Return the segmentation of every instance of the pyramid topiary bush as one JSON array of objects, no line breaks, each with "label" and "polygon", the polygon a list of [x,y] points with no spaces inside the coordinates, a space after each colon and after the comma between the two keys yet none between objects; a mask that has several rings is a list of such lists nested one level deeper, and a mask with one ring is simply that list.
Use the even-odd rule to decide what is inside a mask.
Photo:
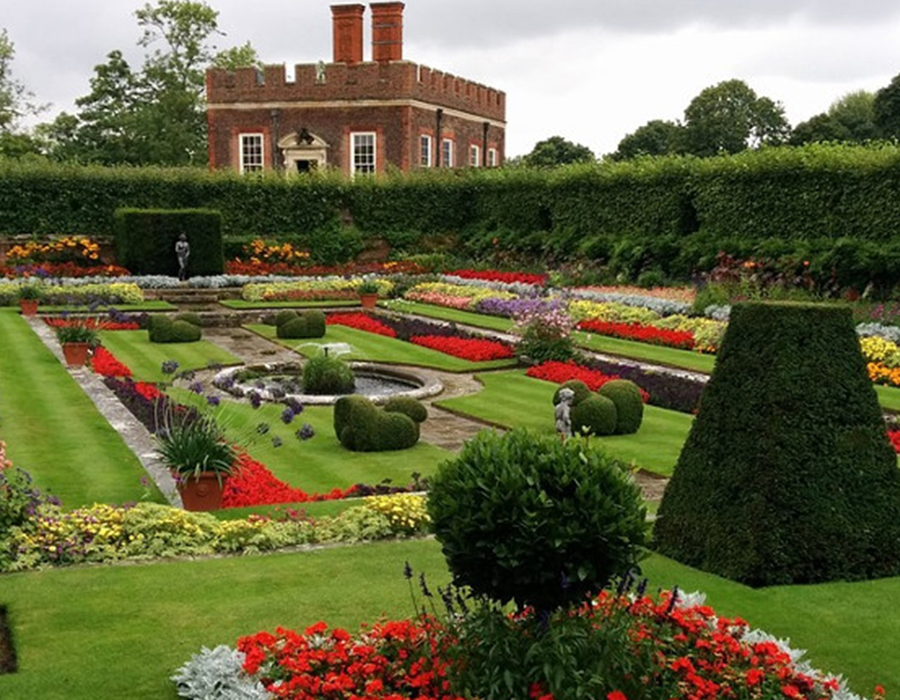
[{"label": "pyramid topiary bush", "polygon": [[689,565],[755,586],[894,576],[900,574],[900,475],[874,390],[868,378],[848,307],[781,303],[735,305],[714,372],[702,396],[698,414],[662,500],[654,534],[657,551]]}]

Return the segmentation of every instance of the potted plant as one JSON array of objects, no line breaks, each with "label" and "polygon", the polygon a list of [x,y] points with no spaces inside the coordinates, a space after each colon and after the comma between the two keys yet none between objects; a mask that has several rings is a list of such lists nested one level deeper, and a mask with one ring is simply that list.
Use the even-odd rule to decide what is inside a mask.
[{"label": "potted plant", "polygon": [[377,284],[374,280],[363,280],[361,284],[357,287],[357,291],[360,296],[360,300],[362,308],[374,308],[376,304],[378,297],[379,288]]},{"label": "potted plant", "polygon": [[55,330],[57,338],[61,345],[67,366],[78,367],[83,366],[86,362],[91,348],[97,344],[98,338],[96,330],[87,321],[76,321],[58,326]]},{"label": "potted plant", "polygon": [[38,306],[40,301],[44,295],[43,290],[39,284],[35,283],[28,283],[20,285],[16,293],[23,316],[32,316],[36,315]]},{"label": "potted plant", "polygon": [[214,418],[183,407],[167,403],[156,434],[157,450],[162,460],[174,475],[185,509],[192,511],[207,511],[220,509],[226,479],[231,473],[237,453],[235,446],[226,439],[222,430]]}]

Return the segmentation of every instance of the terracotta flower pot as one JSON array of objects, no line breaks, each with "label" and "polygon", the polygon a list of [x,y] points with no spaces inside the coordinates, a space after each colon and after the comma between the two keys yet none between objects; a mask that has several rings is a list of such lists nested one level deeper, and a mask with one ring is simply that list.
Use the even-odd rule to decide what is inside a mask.
[{"label": "terracotta flower pot", "polygon": [[362,308],[369,308],[367,309],[375,308],[378,297],[378,294],[360,294],[360,301]]},{"label": "terracotta flower pot", "polygon": [[85,365],[90,351],[90,344],[85,342],[71,342],[62,344],[62,349],[67,365],[71,367],[80,367]]},{"label": "terracotta flower pot", "polygon": [[20,308],[23,316],[36,316],[39,304],[39,300],[35,299],[20,299],[19,302]]},{"label": "terracotta flower pot", "polygon": [[185,509],[189,511],[209,511],[221,509],[221,505],[225,482],[227,478],[214,472],[202,472],[198,475],[183,476],[177,480],[178,488]]}]

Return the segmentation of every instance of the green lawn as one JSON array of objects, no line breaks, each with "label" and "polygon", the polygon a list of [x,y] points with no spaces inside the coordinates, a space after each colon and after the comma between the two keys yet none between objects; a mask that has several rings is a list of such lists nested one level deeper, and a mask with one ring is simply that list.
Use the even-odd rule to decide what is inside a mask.
[{"label": "green lawn", "polygon": [[[289,425],[284,425],[280,418],[284,405],[268,403],[255,410],[245,403],[224,400],[219,407],[221,422],[232,436],[248,445],[248,453],[264,464],[280,479],[307,492],[326,492],[336,487],[345,488],[357,483],[377,484],[388,478],[394,485],[405,486],[411,482],[413,471],[425,475],[433,473],[437,465],[451,456],[450,452],[421,441],[409,450],[385,452],[353,452],[342,447],[333,432],[333,408],[329,406],[309,406]],[[205,400],[185,390],[170,389],[169,393],[180,402],[200,404]],[[301,442],[294,434],[304,423],[309,423],[316,432],[313,438]],[[269,428],[265,436],[259,436],[255,427],[264,422]],[[274,447],[271,440],[276,436],[282,440],[282,447]]]},{"label": "green lawn", "polygon": [[179,371],[205,368],[211,362],[227,365],[243,364],[241,359],[212,343],[204,340],[191,343],[150,343],[147,330],[133,331],[105,331],[100,334],[102,344],[119,360],[131,369],[136,379],[152,382],[169,381],[171,377],[163,374],[161,368],[163,360],[176,360],[179,364]]},{"label": "green lawn", "polygon": [[[0,354],[0,436],[7,444],[8,454],[13,463],[31,473],[38,487],[51,492],[62,500],[64,506],[72,508],[97,502],[120,503],[139,499],[144,492],[140,481],[146,472],[118,434],[103,417],[56,357],[50,352],[16,311],[4,308],[0,313],[0,336],[3,350]],[[153,488],[152,499],[163,502],[162,496]]]},{"label": "green lawn", "polygon": [[290,301],[250,301],[239,299],[235,300],[220,300],[219,304],[227,308],[237,310],[270,309],[299,308],[325,308],[360,307],[359,299],[351,300],[307,301],[300,300]]},{"label": "green lawn", "polygon": [[[523,426],[548,434],[553,434],[555,430],[552,396],[558,385],[526,376],[523,369],[477,375],[486,388],[478,394],[435,402],[438,406],[508,428]],[[653,472],[667,476],[671,474],[692,422],[691,415],[645,405],[644,419],[640,430],[634,434],[592,438],[617,457]]]},{"label": "green lawn", "polygon": [[514,324],[512,320],[502,317],[483,314],[434,305],[400,299],[395,300],[383,301],[377,303],[379,307],[403,313],[408,313],[502,332],[508,333]]},{"label": "green lawn", "polygon": [[323,343],[332,343],[341,342],[350,344],[353,349],[352,353],[343,357],[350,360],[361,360],[393,364],[404,364],[437,369],[452,372],[469,372],[487,369],[516,366],[516,359],[481,362],[472,362],[400,340],[339,325],[329,325],[323,338],[304,340],[293,340],[277,339],[275,327],[262,324],[252,324],[243,327],[283,346],[307,356],[319,351],[316,346]]},{"label": "green lawn", "polygon": [[[433,539],[360,545],[301,553],[156,563],[137,566],[81,567],[0,576],[0,602],[8,604],[21,665],[17,674],[0,676],[0,697],[21,700],[175,699],[176,695],[168,677],[203,646],[233,645],[238,637],[280,625],[300,629],[320,620],[352,630],[381,616],[408,617],[413,609],[401,571],[408,560],[416,573],[426,571],[431,588],[446,583],[448,576],[438,543]],[[806,648],[815,667],[845,675],[857,692],[870,694],[876,682],[895,689],[900,683],[896,652],[900,645],[900,578],[852,584],[840,583],[755,590],[703,573],[654,555],[644,562],[644,572],[651,580],[650,590],[676,583],[686,591],[703,590],[718,613],[741,618],[780,637],[789,637],[795,647]]]}]

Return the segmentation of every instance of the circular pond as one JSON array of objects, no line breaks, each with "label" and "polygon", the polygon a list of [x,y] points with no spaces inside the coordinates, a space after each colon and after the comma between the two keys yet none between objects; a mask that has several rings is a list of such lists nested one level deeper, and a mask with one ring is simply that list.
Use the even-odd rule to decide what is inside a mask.
[{"label": "circular pond", "polygon": [[[304,394],[302,386],[302,366],[298,363],[269,363],[227,368],[217,373],[213,379],[214,386],[234,396],[243,398],[255,393],[264,401],[282,401],[288,398],[294,398],[305,404],[333,404],[340,395]],[[425,373],[411,369],[367,363],[351,362],[355,380],[354,394],[364,395],[377,404],[393,396],[405,396],[418,399],[436,395],[444,389],[440,382]]]}]

